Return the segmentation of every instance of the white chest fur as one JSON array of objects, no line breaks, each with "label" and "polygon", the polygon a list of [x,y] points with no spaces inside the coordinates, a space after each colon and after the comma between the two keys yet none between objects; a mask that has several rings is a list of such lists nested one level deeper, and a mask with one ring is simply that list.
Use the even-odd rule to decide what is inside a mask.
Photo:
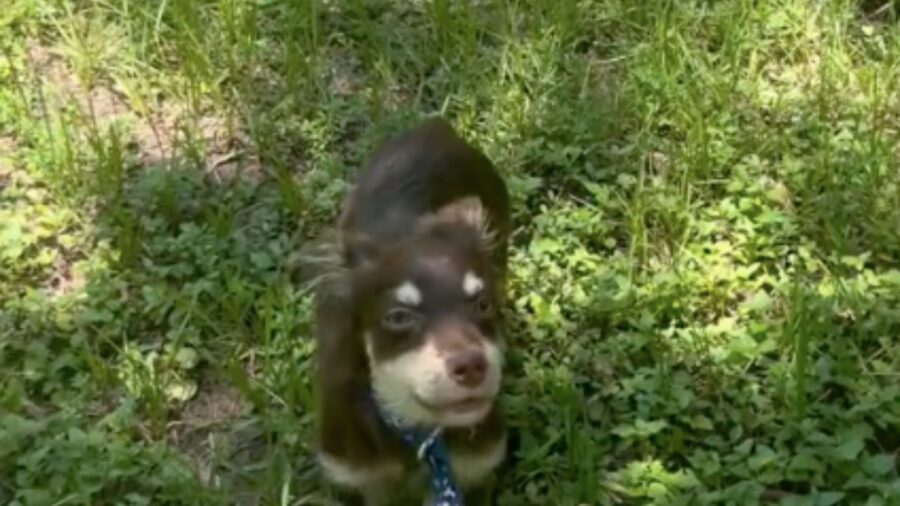
[{"label": "white chest fur", "polygon": [[460,487],[465,488],[479,484],[499,466],[505,457],[507,448],[507,439],[505,435],[494,444],[477,452],[451,452],[451,470]]},{"label": "white chest fur", "polygon": [[325,453],[319,453],[319,462],[326,477],[334,483],[346,487],[365,490],[373,487],[378,488],[386,482],[397,480],[401,478],[403,473],[403,466],[399,463],[386,463],[363,466],[357,466],[350,464],[343,460]]},{"label": "white chest fur", "polygon": [[[404,472],[403,466],[398,462],[385,463],[363,466],[352,465],[341,459],[325,453],[319,453],[319,461],[326,478],[336,484],[358,490],[379,489],[387,483],[401,480]],[[475,452],[455,451],[450,454],[452,472],[459,486],[463,489],[480,484],[499,466],[505,457],[507,448],[507,440],[505,435],[492,445]],[[418,475],[425,471],[420,469]],[[419,479],[425,479],[422,474]]]}]

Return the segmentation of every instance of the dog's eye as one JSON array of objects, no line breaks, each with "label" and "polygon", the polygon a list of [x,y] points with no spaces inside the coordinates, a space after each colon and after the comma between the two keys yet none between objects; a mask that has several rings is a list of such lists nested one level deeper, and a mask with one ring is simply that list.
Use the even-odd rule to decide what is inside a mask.
[{"label": "dog's eye", "polygon": [[494,307],[492,302],[485,294],[481,294],[475,298],[472,303],[475,312],[478,316],[483,318],[491,316],[493,313]]},{"label": "dog's eye", "polygon": [[388,329],[395,332],[409,331],[417,322],[417,315],[412,311],[405,308],[393,308],[386,313],[382,319],[383,325]]}]

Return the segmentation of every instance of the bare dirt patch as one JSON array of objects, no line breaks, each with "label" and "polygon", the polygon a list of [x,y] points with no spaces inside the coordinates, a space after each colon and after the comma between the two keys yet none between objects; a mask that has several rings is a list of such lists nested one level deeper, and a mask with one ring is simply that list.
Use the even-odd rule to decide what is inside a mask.
[{"label": "bare dirt patch", "polygon": [[209,483],[214,475],[217,456],[223,452],[230,453],[230,449],[233,445],[234,425],[237,421],[248,416],[252,410],[250,404],[244,400],[235,388],[224,384],[212,384],[202,387],[196,396],[186,404],[178,421],[171,423],[168,435],[168,440],[187,457],[204,483]]},{"label": "bare dirt patch", "polygon": [[216,111],[209,110],[199,113],[172,99],[150,101],[152,109],[141,114],[130,105],[125,94],[117,90],[115,83],[102,81],[90,87],[80,82],[76,74],[66,63],[65,59],[52,49],[36,42],[28,44],[27,55],[31,77],[40,86],[48,113],[73,106],[87,123],[95,126],[121,120],[132,126],[129,146],[132,150],[139,165],[149,167],[167,163],[183,157],[189,152],[198,157],[207,170],[218,178],[227,179],[240,174],[255,176],[260,173],[260,162],[249,148],[250,144],[242,127]]}]

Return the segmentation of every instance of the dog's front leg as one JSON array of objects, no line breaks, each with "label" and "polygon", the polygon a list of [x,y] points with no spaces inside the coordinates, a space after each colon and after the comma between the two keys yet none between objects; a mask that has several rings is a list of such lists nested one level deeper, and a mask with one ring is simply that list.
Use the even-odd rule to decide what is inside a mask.
[{"label": "dog's front leg", "polygon": [[493,499],[494,487],[490,484],[485,484],[467,490],[465,494],[465,502],[466,506],[489,506],[493,504]]}]

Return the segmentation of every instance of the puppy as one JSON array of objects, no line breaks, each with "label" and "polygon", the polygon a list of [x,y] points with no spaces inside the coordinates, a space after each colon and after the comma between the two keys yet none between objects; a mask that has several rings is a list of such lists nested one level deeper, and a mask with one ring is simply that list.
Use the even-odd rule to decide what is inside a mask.
[{"label": "puppy", "polygon": [[[507,432],[496,400],[501,387],[504,343],[500,308],[503,304],[510,226],[507,186],[487,157],[462,139],[446,121],[433,118],[383,144],[375,151],[343,204],[335,237],[322,259],[326,268],[315,293],[318,372],[319,461],[326,478],[343,492],[347,504],[397,504],[397,494],[406,491],[437,504],[463,504],[452,497],[458,493],[470,503],[484,492],[494,469],[505,459]],[[451,499],[442,503],[441,494]]]}]

